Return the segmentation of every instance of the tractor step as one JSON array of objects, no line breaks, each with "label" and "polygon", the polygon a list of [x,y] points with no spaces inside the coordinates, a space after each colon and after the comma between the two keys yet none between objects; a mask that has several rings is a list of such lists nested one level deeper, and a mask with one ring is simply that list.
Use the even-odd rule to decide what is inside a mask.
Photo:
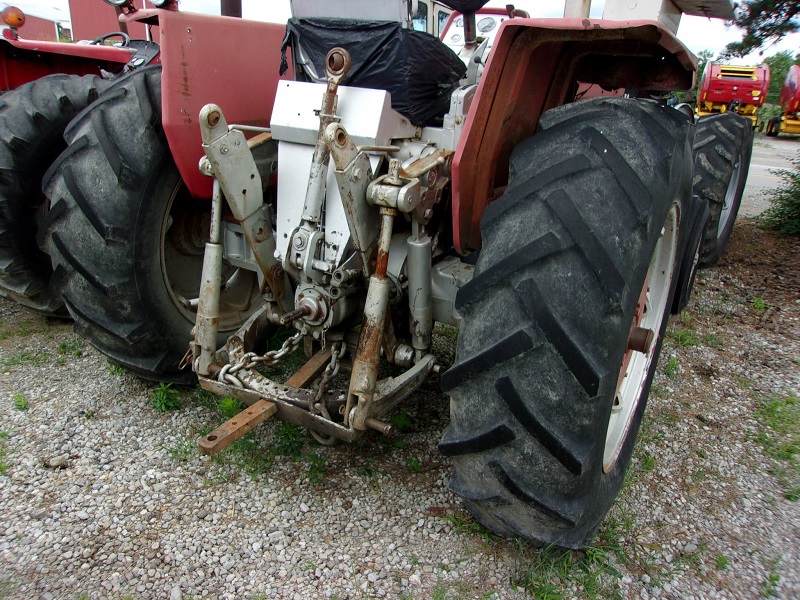
[{"label": "tractor step", "polygon": [[277,408],[274,403],[261,399],[215,429],[205,437],[201,438],[198,444],[200,451],[204,454],[212,456],[220,452],[231,444],[251,431],[257,426],[276,414]]}]

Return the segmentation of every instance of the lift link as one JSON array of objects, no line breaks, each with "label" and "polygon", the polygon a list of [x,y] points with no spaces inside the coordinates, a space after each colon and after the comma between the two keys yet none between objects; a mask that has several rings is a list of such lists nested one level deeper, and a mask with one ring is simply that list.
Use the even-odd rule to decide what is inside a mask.
[{"label": "lift link", "polygon": [[240,225],[252,250],[257,264],[272,295],[282,312],[291,308],[291,300],[285,292],[285,273],[275,255],[276,246],[270,217],[263,200],[261,176],[243,133],[236,129],[230,129],[220,107],[214,104],[208,104],[200,111],[200,127],[206,156],[201,162],[201,171],[216,178],[236,220]]}]

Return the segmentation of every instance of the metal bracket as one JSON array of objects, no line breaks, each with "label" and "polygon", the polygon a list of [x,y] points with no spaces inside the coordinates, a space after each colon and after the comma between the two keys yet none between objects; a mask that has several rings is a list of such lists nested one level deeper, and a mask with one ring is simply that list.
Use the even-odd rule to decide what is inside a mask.
[{"label": "metal bracket", "polygon": [[262,181],[256,164],[244,135],[241,131],[229,128],[220,108],[214,104],[208,104],[200,111],[200,124],[204,150],[209,163],[201,164],[201,170],[208,171],[208,166],[218,181],[235,219],[239,222],[252,249],[256,261],[277,303],[285,309],[290,305],[285,293],[284,271],[275,256],[276,245],[268,212],[263,210]]}]

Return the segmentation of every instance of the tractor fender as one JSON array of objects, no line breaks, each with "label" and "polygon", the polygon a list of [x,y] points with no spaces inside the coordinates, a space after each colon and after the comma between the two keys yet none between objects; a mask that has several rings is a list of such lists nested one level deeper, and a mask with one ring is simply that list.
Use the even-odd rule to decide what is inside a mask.
[{"label": "tractor fender", "polygon": [[268,127],[279,79],[295,79],[291,70],[283,77],[279,76],[281,45],[285,31],[284,25],[246,20],[235,18],[159,9],[146,9],[120,16],[120,22],[141,21],[153,25],[160,45],[162,70],[162,122],[170,150],[183,180],[193,197],[206,199],[211,197],[213,180],[199,173],[198,164],[203,154],[198,116],[204,104],[214,102],[222,108],[228,123]]},{"label": "tractor fender", "polygon": [[575,100],[576,82],[597,84],[608,90],[619,88],[666,91],[691,89],[695,80],[696,58],[668,29],[655,21],[618,21],[583,19],[537,19],[516,18],[506,20],[501,26],[478,88],[455,155],[453,169],[453,230],[456,249],[464,253],[481,247],[480,219],[486,206],[503,192],[508,181],[509,159],[512,149],[536,132],[540,115],[547,110]]},{"label": "tractor fender", "polygon": [[135,49],[100,45],[80,45],[71,43],[29,40],[17,37],[7,28],[0,39],[0,90],[7,91],[15,89],[21,85],[48,75],[61,73],[72,75],[101,75],[100,69],[112,72],[120,71],[135,53]]}]

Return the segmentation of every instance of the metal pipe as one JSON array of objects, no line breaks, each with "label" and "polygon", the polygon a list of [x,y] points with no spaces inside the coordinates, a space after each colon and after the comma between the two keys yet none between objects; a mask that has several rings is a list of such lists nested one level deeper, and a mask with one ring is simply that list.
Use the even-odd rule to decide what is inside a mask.
[{"label": "metal pipe", "polygon": [[591,6],[591,0],[566,0],[565,4],[564,17],[567,18],[589,18]]},{"label": "metal pipe", "polygon": [[353,415],[351,426],[359,430],[365,430],[368,426],[365,421],[370,415],[370,406],[376,390],[378,368],[380,363],[380,353],[389,296],[393,284],[387,275],[389,249],[391,244],[393,220],[397,213],[395,209],[381,208],[382,219],[378,247],[378,253],[375,271],[370,277],[358,345],[353,363],[345,415]]},{"label": "metal pipe", "polygon": [[226,16],[240,18],[242,17],[242,4],[241,0],[221,0],[221,15]]},{"label": "metal pipe", "polygon": [[223,247],[220,243],[221,233],[222,195],[219,181],[215,178],[213,189],[210,233],[209,240],[205,247],[202,275],[195,329],[195,342],[200,349],[195,370],[199,375],[209,375],[217,345],[223,252]]},{"label": "metal pipe", "polygon": [[412,344],[419,357],[430,348],[432,331],[431,247],[431,239],[423,231],[421,236],[412,236],[408,238],[407,243],[408,288],[410,315],[410,326],[412,337]]}]

